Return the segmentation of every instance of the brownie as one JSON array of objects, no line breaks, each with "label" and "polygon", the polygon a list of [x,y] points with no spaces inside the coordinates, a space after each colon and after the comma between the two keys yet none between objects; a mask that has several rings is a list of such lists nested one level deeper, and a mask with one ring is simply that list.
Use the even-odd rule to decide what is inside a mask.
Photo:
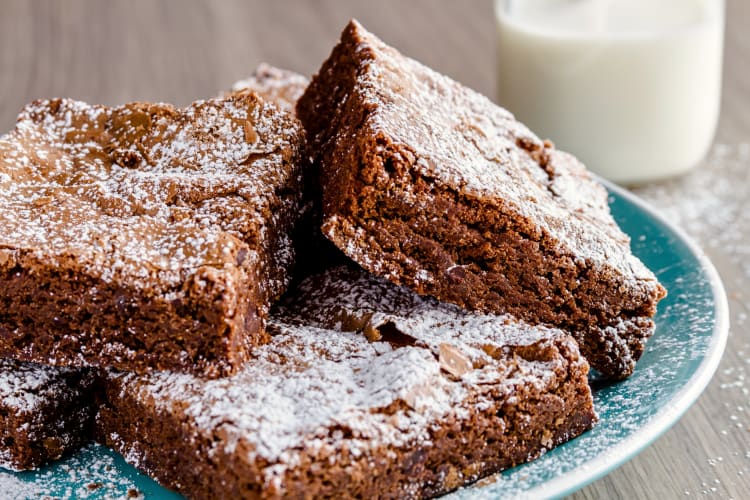
[{"label": "brownie", "polygon": [[248,78],[235,82],[232,87],[232,93],[238,93],[250,91],[255,92],[268,101],[272,102],[285,111],[294,114],[296,103],[303,93],[309,83],[307,78],[295,72],[273,66],[262,62]]},{"label": "brownie", "polygon": [[0,313],[0,356],[49,364],[110,366],[140,372],[152,369],[186,370],[213,377],[234,372],[253,347],[268,340],[263,326],[270,304],[286,290],[294,257],[290,234],[300,211],[304,137],[299,121],[251,92],[226,98],[196,102],[183,110],[164,104],[135,103],[113,108],[60,99],[33,102],[22,111],[14,130],[0,139]]},{"label": "brownie", "polygon": [[37,468],[47,462],[61,457],[65,452],[73,450],[91,438],[91,426],[94,414],[93,388],[95,379],[89,371],[66,368],[58,368],[4,359],[0,363],[0,467],[17,471]]},{"label": "brownie", "polygon": [[554,325],[572,332],[592,366],[603,374],[616,379],[629,376],[655,327],[652,318],[665,291],[653,274],[631,253],[628,237],[618,228],[609,211],[606,191],[576,159],[541,140],[506,111],[479,94],[395,51],[354,21],[349,22],[339,41],[298,103],[297,114],[305,126],[314,161],[320,165],[323,196],[323,232],[340,249],[367,270],[426,295],[475,311],[510,313],[531,322]]},{"label": "brownie", "polygon": [[587,379],[588,366],[573,339],[558,329],[530,326],[509,317],[468,313],[455,306],[442,304],[359,271],[343,267],[306,279],[268,323],[275,333],[269,344],[253,351],[253,360],[231,378],[207,381],[188,374],[154,373],[140,376],[109,371],[105,384],[106,399],[97,416],[97,435],[131,462],[166,486],[193,498],[425,497],[447,492],[489,474],[535,458],[590,428],[596,420]]}]

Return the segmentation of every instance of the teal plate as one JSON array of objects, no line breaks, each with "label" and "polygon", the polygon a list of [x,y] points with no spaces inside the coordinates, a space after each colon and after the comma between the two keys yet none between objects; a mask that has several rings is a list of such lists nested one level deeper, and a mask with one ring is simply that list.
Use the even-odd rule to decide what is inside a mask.
[{"label": "teal plate", "polygon": [[[591,376],[595,404],[600,420],[596,427],[582,436],[556,448],[535,461],[492,476],[450,495],[454,499],[513,497],[549,498],[566,495],[607,474],[641,451],[675,423],[705,388],[717,367],[725,346],[728,329],[728,311],[725,293],[715,269],[703,253],[678,229],[669,224],[645,204],[624,190],[608,184],[612,213],[625,232],[631,235],[633,252],[651,268],[669,291],[668,297],[661,302],[656,319],[656,331],[633,375],[626,381],[610,384]],[[46,495],[64,498],[117,498],[137,493],[148,499],[172,499],[181,497],[163,488],[128,464],[117,454],[101,446],[92,444],[75,454],[39,471],[22,473],[0,472],[0,497],[27,499]]]}]

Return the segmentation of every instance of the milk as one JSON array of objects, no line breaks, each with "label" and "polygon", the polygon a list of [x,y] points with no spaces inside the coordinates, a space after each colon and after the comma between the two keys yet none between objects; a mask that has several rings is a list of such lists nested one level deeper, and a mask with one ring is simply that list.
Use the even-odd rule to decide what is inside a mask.
[{"label": "milk", "polygon": [[724,1],[718,0],[499,0],[496,5],[498,21],[498,101],[539,135],[551,139],[560,148],[574,153],[592,170],[616,182],[634,184],[674,176],[695,166],[705,155],[712,142],[719,116],[724,23]]}]

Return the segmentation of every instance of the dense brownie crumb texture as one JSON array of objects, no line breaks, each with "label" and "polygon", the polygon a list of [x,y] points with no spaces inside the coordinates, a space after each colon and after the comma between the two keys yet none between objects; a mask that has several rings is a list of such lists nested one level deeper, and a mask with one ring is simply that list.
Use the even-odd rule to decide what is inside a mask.
[{"label": "dense brownie crumb texture", "polygon": [[95,408],[93,399],[94,377],[88,371],[51,367],[5,359],[0,361],[0,467],[17,471],[37,468],[47,462],[61,457],[64,453],[75,449],[91,437],[90,428]]},{"label": "dense brownie crumb texture", "polygon": [[105,402],[98,416],[97,429],[101,439],[164,484],[194,498],[317,497],[422,497],[449,491],[495,471],[528,461],[591,427],[596,418],[587,381],[588,366],[574,340],[559,330],[530,326],[506,316],[490,316],[468,313],[351,269],[339,268],[306,280],[271,319],[272,342],[252,352],[253,360],[231,378],[206,381],[191,375],[164,372],[141,375],[108,372]]},{"label": "dense brownie crumb texture", "polygon": [[630,251],[629,238],[618,228],[609,211],[606,191],[576,159],[537,137],[509,113],[482,96],[404,56],[352,21],[345,29],[340,40],[298,103],[297,114],[304,123],[315,162],[320,166],[323,197],[323,233],[347,255],[369,271],[424,294],[474,310],[515,315],[532,322],[556,325],[573,333],[593,367],[614,379],[630,375],[652,331],[656,304],[666,293],[654,276]]},{"label": "dense brownie crumb texture", "polygon": [[232,373],[254,346],[266,340],[263,325],[270,304],[282,294],[288,284],[293,255],[290,233],[300,209],[304,137],[297,120],[250,92],[226,98],[197,102],[184,110],[161,104],[137,103],[111,108],[62,99],[33,102],[22,111],[14,130],[0,139],[0,305],[0,356],[58,365],[101,365],[142,372],[150,368],[188,370],[210,376]]}]

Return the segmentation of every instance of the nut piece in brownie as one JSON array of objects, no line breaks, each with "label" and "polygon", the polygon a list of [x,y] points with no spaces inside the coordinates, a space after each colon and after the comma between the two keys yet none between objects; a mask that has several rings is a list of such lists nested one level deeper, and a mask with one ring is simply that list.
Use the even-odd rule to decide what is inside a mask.
[{"label": "nut piece in brownie", "polygon": [[302,75],[292,71],[275,67],[265,63],[261,63],[249,78],[235,82],[232,88],[232,93],[238,93],[250,91],[255,92],[265,99],[271,101],[285,111],[294,114],[297,100],[301,97],[309,83],[308,79]]},{"label": "nut piece in brownie", "polygon": [[315,161],[320,164],[323,195],[323,233],[363,268],[424,294],[474,310],[515,315],[531,322],[550,324],[572,332],[592,366],[612,379],[629,376],[655,327],[652,318],[665,292],[654,276],[630,251],[629,239],[617,226],[609,211],[606,191],[576,159],[538,138],[510,114],[481,95],[397,52],[353,21],[345,29],[340,40],[298,103],[297,114],[305,126]]},{"label": "nut piece in brownie", "polygon": [[587,382],[588,363],[580,356],[576,342],[561,330],[530,326],[507,317],[467,313],[456,306],[443,304],[357,270],[339,268],[306,280],[270,322],[276,333],[269,344],[252,351],[253,361],[231,378],[206,381],[187,374],[153,373],[142,376],[109,372],[105,385],[106,398],[97,417],[97,435],[104,441],[163,484],[195,498],[423,497],[447,492],[489,474],[529,460],[590,428],[596,419]]},{"label": "nut piece in brownie", "polygon": [[267,340],[263,325],[270,304],[285,291],[294,257],[289,234],[299,214],[304,139],[301,127],[293,117],[252,93],[198,102],[182,110],[163,104],[135,103],[112,108],[63,99],[33,102],[22,111],[14,130],[0,139],[0,310],[0,356],[57,365],[101,365],[142,372],[150,368],[194,371],[211,377],[232,372],[245,359],[250,348]]},{"label": "nut piece in brownie", "polygon": [[0,467],[17,471],[37,468],[47,462],[61,457],[65,453],[78,447],[91,437],[91,426],[94,410],[93,384],[95,379],[88,371],[68,368],[57,368],[5,359],[0,361]]}]

